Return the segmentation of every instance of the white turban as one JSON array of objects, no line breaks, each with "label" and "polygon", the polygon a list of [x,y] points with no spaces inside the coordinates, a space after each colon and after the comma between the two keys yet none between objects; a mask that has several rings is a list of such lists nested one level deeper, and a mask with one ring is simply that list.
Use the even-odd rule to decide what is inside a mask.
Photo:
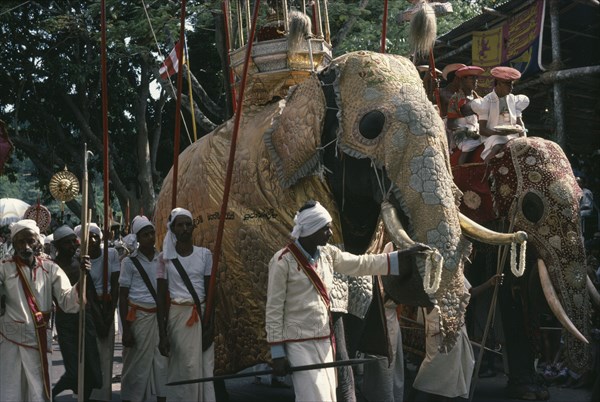
[{"label": "white turban", "polygon": [[135,236],[136,235],[138,234],[140,230],[148,226],[152,226],[154,229],[154,226],[150,220],[146,217],[142,215],[138,215],[133,219],[132,224],[132,232]]},{"label": "white turban", "polygon": [[129,253],[133,253],[136,249],[137,251],[138,245],[137,238],[135,234],[127,234],[122,240],[122,242],[125,247],[129,252]]},{"label": "white turban", "polygon": [[51,235],[45,236],[44,241],[44,245],[49,244],[51,244],[53,240],[53,234],[49,234]]},{"label": "white turban", "polygon": [[[103,237],[102,231],[97,224],[92,222],[88,226],[88,233],[94,233],[98,235],[99,235],[101,241]],[[78,225],[73,229],[75,234],[81,239],[81,225]]]},{"label": "white turban", "polygon": [[167,222],[167,232],[163,242],[163,259],[172,259],[177,258],[176,245],[176,238],[172,231],[170,227],[172,222],[179,216],[186,216],[193,220],[191,212],[183,208],[176,208],[171,211],[169,218]]},{"label": "white turban", "polygon": [[317,201],[315,206],[301,211],[301,212],[296,213],[294,220],[295,225],[291,233],[291,237],[295,239],[302,237],[310,236],[326,225],[332,222],[332,218],[328,211]]},{"label": "white turban", "polygon": [[72,229],[67,225],[63,225],[55,230],[53,233],[53,241],[56,242],[68,236],[72,235],[76,235],[75,231]]},{"label": "white turban", "polygon": [[9,227],[11,232],[11,240],[13,240],[16,234],[21,231],[25,229],[29,229],[36,233],[38,237],[38,240],[41,240],[39,227],[37,225],[36,221],[31,219],[25,219],[12,223],[11,223]]}]

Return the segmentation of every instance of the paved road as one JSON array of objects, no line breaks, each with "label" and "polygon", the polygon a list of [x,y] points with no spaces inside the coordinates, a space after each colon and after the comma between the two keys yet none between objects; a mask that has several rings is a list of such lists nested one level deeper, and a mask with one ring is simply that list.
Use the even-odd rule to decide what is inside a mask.
[{"label": "paved road", "polygon": [[[266,384],[256,385],[253,377],[225,381],[229,395],[229,402],[294,402],[293,388],[273,388]],[[506,382],[505,374],[498,374],[494,377],[483,378],[478,381],[474,401],[511,402],[516,400],[504,397],[504,389]],[[552,386],[550,390],[551,397],[549,402],[586,402],[591,401],[591,390],[587,388],[579,389],[563,388]],[[54,346],[52,373],[53,383],[57,381],[64,371],[61,354],[55,341]],[[113,376],[119,376],[122,369],[122,361],[121,356],[122,348],[117,337],[113,372]],[[55,401],[73,402],[74,398],[73,394],[69,391],[61,394]],[[113,385],[113,401],[120,401],[120,384],[117,380]],[[421,402],[427,400],[423,394],[417,394],[415,402]],[[408,376],[414,376],[414,367],[409,365]],[[368,402],[359,395],[359,402]]]}]

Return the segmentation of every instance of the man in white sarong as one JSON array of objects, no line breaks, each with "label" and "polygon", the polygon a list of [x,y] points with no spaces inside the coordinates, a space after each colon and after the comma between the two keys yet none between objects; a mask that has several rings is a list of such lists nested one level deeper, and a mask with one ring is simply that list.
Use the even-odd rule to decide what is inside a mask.
[{"label": "man in white sarong", "polygon": [[520,72],[513,68],[504,66],[492,68],[491,73],[495,80],[494,90],[482,98],[473,100],[469,105],[473,112],[477,113],[479,120],[479,132],[483,139],[485,147],[480,157],[487,162],[511,139],[526,135],[521,113],[529,104],[529,98],[525,95],[512,95],[514,81],[521,77]]},{"label": "man in white sarong", "polygon": [[[456,343],[450,351],[443,353],[439,351],[442,341],[440,326],[440,306],[434,306],[429,312],[424,308],[420,309],[420,319],[424,319],[426,342],[426,354],[413,384],[414,388],[431,394],[438,395],[448,398],[468,398],[469,394],[475,361],[472,347],[464,323],[458,335]],[[465,291],[469,292],[471,286],[465,277]]]},{"label": "man in white sarong", "polygon": [[[363,275],[406,275],[410,273],[410,265],[398,263],[411,255],[431,248],[419,243],[407,250],[388,253],[356,256],[327,243],[332,235],[331,227],[332,217],[319,202],[309,201],[298,212],[294,220],[295,224],[291,236],[295,240],[274,255],[269,264],[269,271],[266,310],[266,324],[267,340],[271,346],[272,365],[275,375],[285,375],[290,367],[333,362],[334,356],[332,345],[333,334],[329,294],[332,284],[334,271],[354,276]],[[336,380],[335,367],[292,373],[296,401],[336,401]]]},{"label": "man in white sarong", "polygon": [[[96,223],[90,223],[89,228],[89,253],[92,265],[90,273],[96,292],[96,298],[92,309],[97,335],[96,341],[101,360],[102,378],[102,388],[92,390],[91,399],[101,401],[110,401],[112,397],[112,377],[115,336],[115,310],[117,305],[119,289],[118,282],[120,271],[120,262],[117,250],[111,247],[106,251],[102,245],[103,233]],[[108,272],[104,273],[104,256],[105,250],[108,261]],[[73,231],[81,237],[80,227],[76,227]]]},{"label": "man in white sarong", "polygon": [[[51,401],[48,361],[48,340],[47,325],[53,297],[64,312],[75,313],[79,311],[77,284],[71,285],[67,276],[54,262],[39,257],[42,247],[39,235],[39,229],[35,221],[27,219],[11,224],[11,237],[14,250],[14,257],[0,261],[0,292],[6,296],[6,311],[0,318],[0,399],[4,401]],[[89,269],[90,263],[86,256],[80,264],[80,269]]]},{"label": "man in white sarong", "polygon": [[123,330],[122,343],[124,347],[121,386],[121,398],[124,402],[131,401],[144,401],[156,398],[157,402],[166,401],[166,380],[167,358],[161,355],[158,348],[159,340],[156,312],[156,271],[158,263],[158,254],[155,249],[155,227],[146,216],[136,216],[132,222],[132,231],[138,245],[129,256],[124,258],[121,265],[119,304]]},{"label": "man in white sarong", "polygon": [[[187,209],[176,208],[171,211],[167,224],[167,231],[163,244],[163,251],[158,257],[157,280],[157,312],[160,339],[159,348],[161,353],[168,358],[167,382],[181,381],[213,376],[214,362],[214,343],[203,352],[202,318],[205,306],[204,302],[208,289],[212,265],[212,253],[208,249],[194,246],[192,236],[194,228],[192,215]],[[175,401],[202,401],[207,402],[216,400],[213,382],[199,383],[167,387],[167,399]],[[195,297],[202,306],[199,312],[196,306]],[[170,298],[170,306],[167,308],[166,299],[168,293]]]}]

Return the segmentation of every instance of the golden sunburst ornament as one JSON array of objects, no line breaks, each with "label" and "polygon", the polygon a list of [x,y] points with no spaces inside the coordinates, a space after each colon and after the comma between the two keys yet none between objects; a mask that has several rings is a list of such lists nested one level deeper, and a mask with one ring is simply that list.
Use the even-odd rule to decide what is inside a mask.
[{"label": "golden sunburst ornament", "polygon": [[65,166],[65,169],[54,174],[50,180],[49,187],[51,193],[54,198],[60,201],[65,202],[71,201],[79,192],[79,183],[77,177],[72,173],[68,171]]}]

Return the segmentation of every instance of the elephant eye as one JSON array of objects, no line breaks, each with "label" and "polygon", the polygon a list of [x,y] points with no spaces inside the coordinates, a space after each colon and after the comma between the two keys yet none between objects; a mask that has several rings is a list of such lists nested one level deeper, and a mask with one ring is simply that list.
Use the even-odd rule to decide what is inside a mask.
[{"label": "elephant eye", "polygon": [[522,203],[522,212],[526,219],[533,223],[536,223],[540,221],[544,213],[544,205],[543,201],[540,196],[532,192],[528,192],[523,198]]},{"label": "elephant eye", "polygon": [[382,131],[385,123],[385,116],[382,112],[378,111],[370,111],[363,116],[360,121],[359,126],[359,131],[362,136],[368,139],[373,139],[377,138]]}]

